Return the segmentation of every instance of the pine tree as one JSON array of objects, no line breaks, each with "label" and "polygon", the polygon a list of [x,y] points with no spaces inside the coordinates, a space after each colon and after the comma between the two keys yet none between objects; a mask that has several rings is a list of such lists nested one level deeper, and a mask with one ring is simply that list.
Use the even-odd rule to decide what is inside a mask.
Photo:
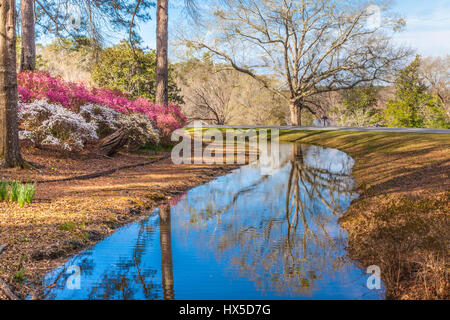
[{"label": "pine tree", "polygon": [[400,71],[395,83],[395,95],[393,99],[388,100],[386,111],[386,120],[388,125],[392,127],[414,127],[418,128],[425,127],[444,128],[448,127],[443,110],[442,106],[438,99],[427,92],[427,88],[421,79],[419,70],[421,63],[421,56],[416,56],[415,60],[404,69]]},{"label": "pine tree", "polygon": [[21,156],[18,134],[18,126],[17,117],[18,119],[17,104],[18,99],[17,86],[16,57],[16,34],[15,30],[16,20],[16,5],[15,0],[5,0],[0,3],[0,158],[2,158],[1,167],[23,167],[25,164]]}]

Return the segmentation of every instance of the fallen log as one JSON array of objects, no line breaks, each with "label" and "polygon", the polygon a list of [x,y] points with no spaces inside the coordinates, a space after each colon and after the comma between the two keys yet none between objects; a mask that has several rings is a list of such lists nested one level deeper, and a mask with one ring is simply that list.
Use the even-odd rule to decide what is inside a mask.
[{"label": "fallen log", "polygon": [[7,284],[0,278],[0,291],[1,291],[5,294],[8,299],[13,300],[20,300],[13,292]]},{"label": "fallen log", "polygon": [[119,130],[108,136],[102,139],[99,144],[99,154],[101,154],[110,157],[117,153],[119,149],[126,145],[128,141],[128,138],[125,132],[121,129],[119,129]]}]

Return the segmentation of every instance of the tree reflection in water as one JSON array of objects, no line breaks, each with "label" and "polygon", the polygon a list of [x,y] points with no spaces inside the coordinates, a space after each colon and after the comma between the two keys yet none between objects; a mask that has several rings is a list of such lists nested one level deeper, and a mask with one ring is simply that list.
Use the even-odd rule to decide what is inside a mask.
[{"label": "tree reflection in water", "polygon": [[[102,249],[84,251],[81,255],[76,257],[65,266],[54,271],[48,278],[47,285],[48,289],[38,298],[45,299],[52,299],[59,298],[60,290],[73,294],[78,299],[128,300],[133,299],[144,299],[148,300],[163,299],[174,299],[174,290],[171,240],[171,226],[170,207],[164,206],[159,209],[158,219],[151,219],[136,223],[130,226],[133,230],[126,232],[126,235],[134,235],[130,238],[126,237],[129,242],[125,248],[124,252],[116,253],[118,257],[114,257],[114,247],[107,249],[106,253],[111,250],[111,257],[106,256]],[[145,260],[145,255],[153,249],[155,237],[159,225],[159,230],[161,254],[161,265],[162,281],[157,277],[159,266],[154,264],[149,266]],[[83,276],[80,290],[67,290],[67,282],[70,276],[65,273],[69,265],[79,267]],[[113,264],[108,258],[116,258]]]},{"label": "tree reflection in water", "polygon": [[173,268],[172,256],[171,233],[171,223],[170,206],[162,206],[159,211],[160,233],[161,260],[162,282],[163,288],[163,292],[164,300],[174,300],[174,291]]},{"label": "tree reflection in water", "polygon": [[62,268],[50,274],[47,279],[47,285],[56,284],[49,290],[47,298],[78,299],[169,299],[182,298],[194,299],[282,297],[349,297],[358,298],[368,290],[363,288],[361,278],[365,274],[345,259],[345,236],[337,221],[355,196],[350,175],[353,160],[342,152],[318,147],[291,144],[280,146],[281,161],[278,169],[266,175],[259,164],[246,166],[202,186],[192,189],[176,204],[171,207],[161,207],[155,216],[119,229],[116,233],[93,248],[72,259],[67,265],[79,265],[82,270],[82,291],[69,291],[65,286],[68,277]]},{"label": "tree reflection in water", "polygon": [[[311,295],[315,282],[320,281],[323,273],[332,273],[342,267],[343,238],[341,233],[335,234],[336,229],[327,230],[330,226],[334,226],[354,195],[352,191],[352,180],[349,174],[352,164],[351,158],[345,157],[323,161],[323,148],[292,144],[289,157],[281,163],[281,170],[287,172],[276,175],[287,178],[279,180],[267,175],[262,176],[256,181],[234,193],[229,202],[217,206],[218,198],[226,198],[225,193],[218,197],[210,197],[210,203],[205,204],[200,208],[192,206],[192,199],[179,204],[183,208],[177,211],[190,213],[189,223],[185,225],[186,233],[194,226],[207,226],[214,223],[216,232],[214,237],[208,236],[201,242],[209,245],[209,250],[223,256],[228,250],[232,251],[233,269],[239,269],[239,274],[256,282],[260,290],[274,292],[284,295],[296,296],[301,295]],[[262,200],[256,212],[254,206],[245,207],[247,202]],[[239,255],[233,253],[238,247]],[[262,193],[263,197],[253,197]],[[286,205],[281,205],[281,198]],[[336,160],[342,161],[336,165]]]}]

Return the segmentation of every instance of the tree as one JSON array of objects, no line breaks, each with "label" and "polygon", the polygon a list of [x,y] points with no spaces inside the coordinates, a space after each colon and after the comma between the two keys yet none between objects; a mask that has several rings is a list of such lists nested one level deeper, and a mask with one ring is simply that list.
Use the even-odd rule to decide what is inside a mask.
[{"label": "tree", "polygon": [[[157,0],[157,25],[156,29],[157,49],[157,58],[156,81],[156,94],[155,101],[157,105],[167,105],[169,100],[168,93],[169,75],[168,68],[169,64],[168,59],[168,16],[169,4],[168,0]],[[195,0],[185,0],[185,4],[192,18],[195,17],[196,13]]]},{"label": "tree", "polygon": [[[236,70],[254,78],[289,104],[291,123],[295,125],[301,125],[301,112],[306,109],[315,115],[320,107],[314,103],[314,96],[323,93],[352,88],[358,85],[369,84],[378,80],[385,80],[386,73],[397,67],[409,54],[408,50],[392,48],[390,38],[383,33],[390,28],[397,28],[404,22],[386,17],[379,27],[372,28],[367,22],[372,15],[361,1],[357,2],[345,0],[320,0],[316,1],[304,0],[224,0],[214,15],[215,17],[208,29],[216,31],[213,37],[200,37],[186,42],[189,47],[211,52],[218,58],[224,60]],[[283,86],[275,86],[266,80],[267,73],[273,75],[282,82]]]},{"label": "tree", "polygon": [[178,63],[174,67],[177,75],[176,82],[180,88],[184,99],[183,111],[190,120],[201,120],[211,124],[221,125],[230,124],[275,125],[285,124],[286,110],[278,97],[274,95],[252,78],[235,70],[227,65],[215,64],[207,54],[202,60],[194,58]]},{"label": "tree", "polygon": [[15,0],[5,0],[0,3],[0,99],[0,157],[4,158],[1,164],[2,167],[23,167],[25,164],[21,156],[18,134],[18,123],[17,119],[18,115],[17,108],[18,95],[17,91],[16,52],[16,11]]},{"label": "tree", "polygon": [[381,120],[381,114],[380,110],[376,108],[377,100],[378,88],[372,85],[368,85],[364,86],[358,86],[342,92],[342,102],[334,107],[333,112],[335,115],[336,121],[338,125],[363,127],[378,124]]},{"label": "tree", "polygon": [[424,82],[427,86],[430,93],[437,96],[446,109],[446,113],[450,118],[450,55],[443,57],[429,57],[422,59],[422,61],[419,72]]},{"label": "tree", "polygon": [[[155,78],[156,64],[156,54],[154,50],[146,51],[137,47],[132,47],[128,41],[123,41],[119,44],[108,48],[102,51],[92,71],[92,79],[97,85],[107,87],[114,90],[116,89],[129,94],[131,98],[143,97],[151,100],[155,100],[156,88]],[[179,90],[172,78],[172,73],[169,69],[168,88],[168,100],[179,105],[183,103],[183,98],[179,95]]]},{"label": "tree", "polygon": [[100,49],[104,39],[111,33],[127,29],[129,33],[129,42],[134,43],[139,42],[140,38],[136,30],[137,25],[136,20],[143,22],[150,20],[149,9],[155,5],[151,0],[141,0],[136,3],[134,0],[97,1],[85,0],[49,0],[44,2],[39,0],[21,0],[22,46],[20,71],[35,69],[36,49],[36,38],[39,34],[54,35],[59,40],[69,38],[76,40],[89,38],[94,45],[92,49],[96,50]]},{"label": "tree", "polygon": [[53,35],[59,38],[64,38],[69,37],[76,38],[82,36],[94,39],[101,44],[107,36],[121,31],[128,30],[132,42],[138,42],[139,36],[136,30],[138,25],[135,21],[145,22],[151,19],[150,9],[154,7],[154,1],[150,0],[116,0],[112,1],[102,0],[95,1],[89,0],[49,0],[45,1],[39,0],[35,0],[36,6],[36,24],[40,32]]},{"label": "tree", "polygon": [[446,119],[444,110],[438,97],[432,95],[427,92],[427,88],[422,79],[419,72],[421,64],[421,60],[420,56],[416,56],[415,60],[409,64],[406,68],[400,71],[395,83],[395,95],[393,99],[388,100],[386,111],[386,119],[389,126],[398,127],[441,127],[445,128],[449,126]]},{"label": "tree", "polygon": [[190,120],[201,120],[213,124],[220,125],[229,124],[233,118],[236,107],[233,103],[232,99],[239,80],[230,70],[220,70],[220,67],[215,66],[210,60],[202,61],[192,59],[183,64],[179,64],[177,71],[178,77],[177,82],[181,85],[181,89],[186,101],[184,106],[184,110]]},{"label": "tree", "polygon": [[102,49],[94,39],[80,37],[75,39],[71,38],[57,39],[50,43],[44,46],[38,45],[38,58],[36,62],[36,68],[39,70],[44,70],[48,72],[52,75],[56,75],[61,76],[64,80],[72,82],[80,82],[89,83],[91,80],[91,73],[99,59]]},{"label": "tree", "polygon": [[156,94],[155,101],[157,105],[168,105],[168,0],[157,0],[157,55],[156,78]]},{"label": "tree", "polygon": [[35,69],[36,57],[35,31],[34,10],[34,0],[21,0],[21,5],[20,9],[21,13],[21,25],[22,27],[21,48],[20,71],[33,70]]}]

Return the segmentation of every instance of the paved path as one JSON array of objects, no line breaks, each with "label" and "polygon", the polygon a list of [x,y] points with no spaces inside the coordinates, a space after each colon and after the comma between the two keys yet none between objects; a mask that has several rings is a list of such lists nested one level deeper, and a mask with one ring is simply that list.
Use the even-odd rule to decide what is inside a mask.
[{"label": "paved path", "polygon": [[433,129],[411,128],[398,128],[376,127],[313,127],[291,126],[253,126],[231,125],[227,126],[211,125],[202,125],[202,127],[207,128],[223,128],[246,129],[255,129],[259,128],[268,129],[286,129],[309,130],[338,131],[351,131],[374,132],[387,132],[410,133],[425,133],[446,134],[450,134],[450,129]]}]

